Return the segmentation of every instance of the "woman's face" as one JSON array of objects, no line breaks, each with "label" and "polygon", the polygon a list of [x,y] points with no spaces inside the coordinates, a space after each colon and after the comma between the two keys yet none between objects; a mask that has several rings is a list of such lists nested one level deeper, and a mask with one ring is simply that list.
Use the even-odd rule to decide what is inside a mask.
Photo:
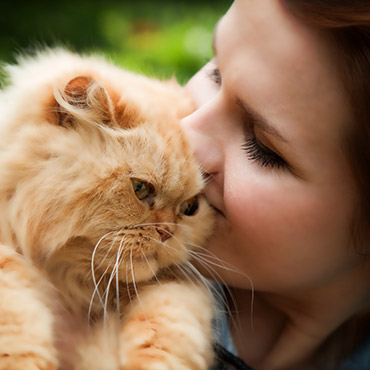
[{"label": "woman's face", "polygon": [[[187,87],[199,108],[184,120],[183,125],[194,147],[196,155],[202,167],[209,175],[206,195],[209,201],[219,212],[215,233],[208,246],[210,251],[235,268],[249,275],[258,291],[285,292],[322,285],[338,278],[351,269],[359,260],[351,245],[350,225],[355,201],[355,189],[348,166],[341,149],[341,140],[351,119],[344,92],[336,73],[334,56],[326,39],[297,21],[284,7],[282,1],[260,0],[236,0],[215,28],[214,39],[215,58],[189,81]],[[240,274],[218,269],[226,283],[250,289],[249,281]]]}]

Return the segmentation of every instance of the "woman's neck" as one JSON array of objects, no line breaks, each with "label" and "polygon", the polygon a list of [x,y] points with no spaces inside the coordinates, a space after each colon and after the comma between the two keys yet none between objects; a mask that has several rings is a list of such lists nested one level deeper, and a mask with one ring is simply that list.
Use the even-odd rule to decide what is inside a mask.
[{"label": "woman's neck", "polygon": [[370,304],[370,286],[369,281],[370,269],[368,263],[366,263],[334,281],[303,291],[282,294],[256,293],[254,302],[253,315],[250,308],[251,296],[248,292],[237,289],[233,291],[238,319],[236,326],[232,324],[232,332],[239,355],[251,366],[257,369],[275,370],[304,368],[304,364],[309,362],[314,354],[325,341],[330,334],[350,318]]}]

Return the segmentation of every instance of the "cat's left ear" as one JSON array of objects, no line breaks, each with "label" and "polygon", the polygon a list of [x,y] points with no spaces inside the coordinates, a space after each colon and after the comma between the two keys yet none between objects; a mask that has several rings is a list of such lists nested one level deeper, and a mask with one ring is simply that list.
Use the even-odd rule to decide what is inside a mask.
[{"label": "cat's left ear", "polygon": [[69,81],[64,89],[64,94],[54,93],[57,114],[54,114],[52,119],[54,123],[60,126],[69,127],[78,120],[93,121],[97,123],[109,126],[114,125],[114,109],[112,101],[106,89],[92,78],[88,76],[78,76]]}]

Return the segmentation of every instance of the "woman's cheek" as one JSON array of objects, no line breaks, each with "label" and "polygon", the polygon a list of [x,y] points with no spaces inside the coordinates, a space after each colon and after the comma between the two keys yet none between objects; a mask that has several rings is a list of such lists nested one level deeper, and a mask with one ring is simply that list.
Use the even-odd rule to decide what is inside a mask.
[{"label": "woman's cheek", "polygon": [[[245,180],[241,179],[239,185],[234,181],[232,185],[225,189],[225,201],[228,217],[233,226],[233,228],[239,239],[243,238],[245,241],[249,241],[251,246],[262,247],[268,250],[273,247],[285,248],[290,244],[294,244],[297,242],[312,230],[317,229],[317,210],[311,201],[304,196],[295,194],[293,189],[288,190],[280,184],[266,183],[262,180],[254,179]],[[242,192],[235,190],[243,188]]]}]

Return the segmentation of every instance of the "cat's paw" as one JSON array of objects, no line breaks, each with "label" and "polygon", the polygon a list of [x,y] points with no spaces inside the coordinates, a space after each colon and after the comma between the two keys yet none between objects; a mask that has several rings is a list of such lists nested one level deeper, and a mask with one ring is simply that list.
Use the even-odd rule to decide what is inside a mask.
[{"label": "cat's paw", "polygon": [[4,354],[0,356],[0,370],[57,370],[57,365],[44,358],[35,354],[14,355]]},{"label": "cat's paw", "polygon": [[199,358],[198,361],[191,361],[192,364],[187,363],[183,360],[157,347],[147,346],[149,347],[138,348],[127,356],[121,363],[119,370],[206,370],[207,368],[206,362]]}]

